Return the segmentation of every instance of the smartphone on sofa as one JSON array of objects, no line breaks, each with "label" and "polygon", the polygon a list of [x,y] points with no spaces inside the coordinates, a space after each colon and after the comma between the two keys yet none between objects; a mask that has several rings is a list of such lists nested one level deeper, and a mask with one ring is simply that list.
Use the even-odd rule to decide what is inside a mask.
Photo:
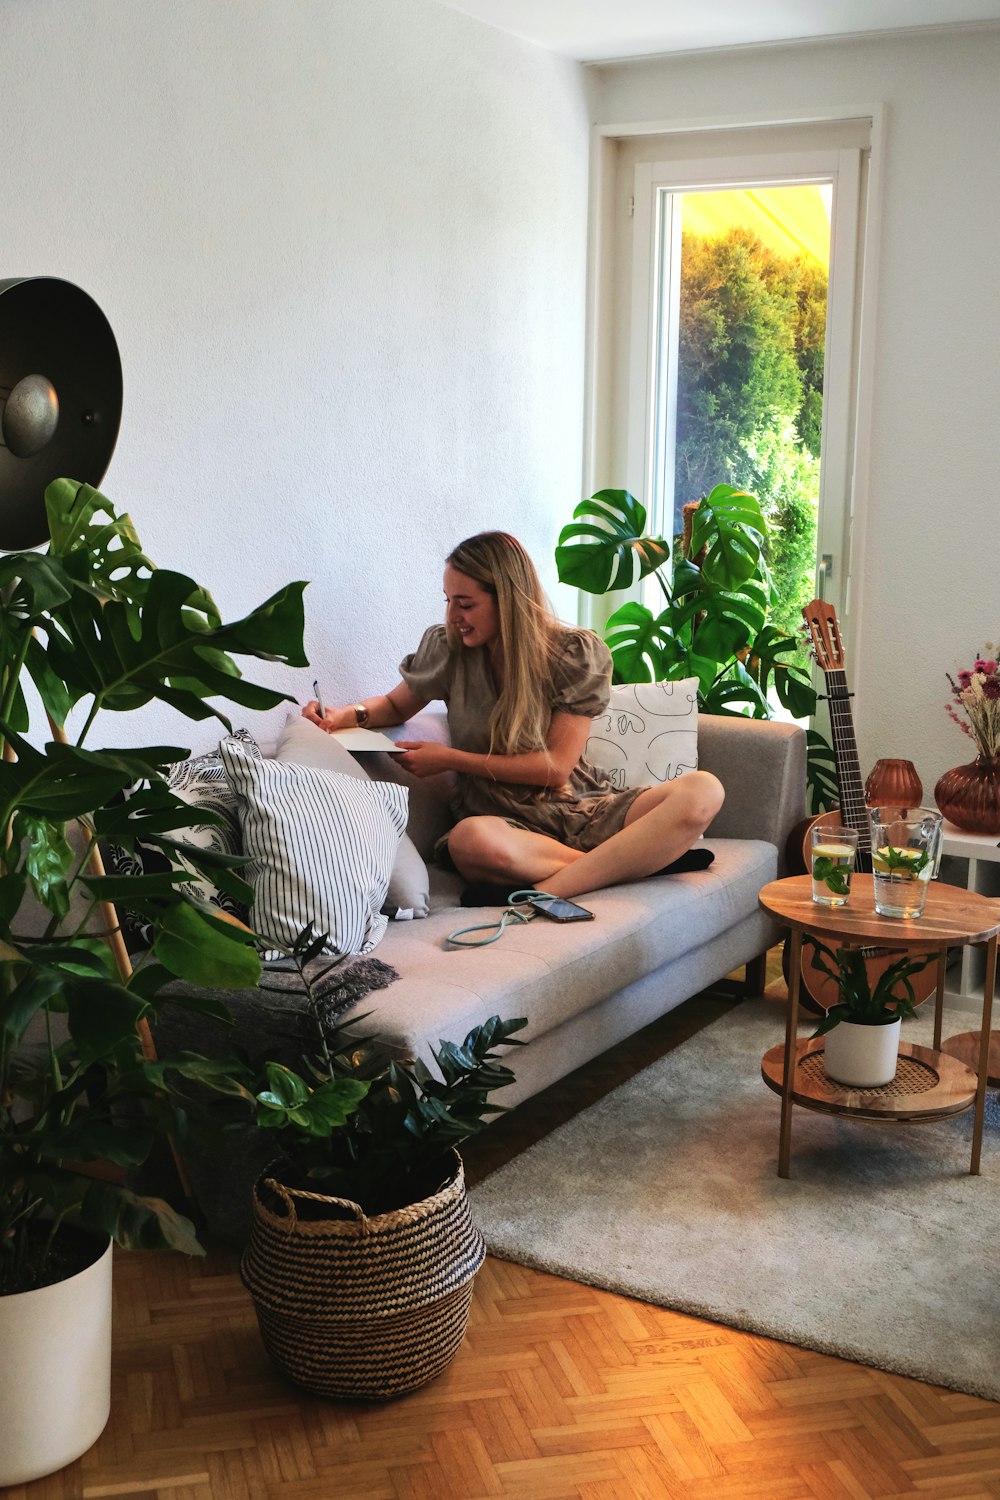
[{"label": "smartphone on sofa", "polygon": [[562,923],[593,920],[595,916],[593,912],[570,901],[560,898],[535,899],[529,898],[528,903],[543,915],[554,921]]}]

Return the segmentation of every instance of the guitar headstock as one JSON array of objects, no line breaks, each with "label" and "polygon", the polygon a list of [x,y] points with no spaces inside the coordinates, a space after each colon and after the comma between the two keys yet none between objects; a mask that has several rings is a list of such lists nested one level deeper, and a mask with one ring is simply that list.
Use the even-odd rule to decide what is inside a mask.
[{"label": "guitar headstock", "polygon": [[803,608],[802,613],[811,639],[813,651],[818,665],[825,672],[844,670],[844,657],[839,624],[833,606],[825,600],[815,599]]}]

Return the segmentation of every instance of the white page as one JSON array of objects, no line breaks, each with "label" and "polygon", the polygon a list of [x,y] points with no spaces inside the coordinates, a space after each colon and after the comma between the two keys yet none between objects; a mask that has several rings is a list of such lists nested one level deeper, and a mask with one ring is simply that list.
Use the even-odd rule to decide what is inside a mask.
[{"label": "white page", "polygon": [[380,731],[359,727],[352,727],[330,732],[330,737],[336,740],[346,749],[351,752],[378,751],[386,751],[399,753],[394,742]]}]

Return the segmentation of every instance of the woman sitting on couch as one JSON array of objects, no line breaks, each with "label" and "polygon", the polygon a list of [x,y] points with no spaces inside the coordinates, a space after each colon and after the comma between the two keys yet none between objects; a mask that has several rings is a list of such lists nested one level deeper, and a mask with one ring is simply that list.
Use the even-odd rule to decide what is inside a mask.
[{"label": "woman sitting on couch", "polygon": [[400,664],[402,681],[387,694],[320,712],[315,699],[303,709],[304,716],[328,731],[363,725],[374,728],[402,724],[435,699],[446,703],[451,744],[399,740],[400,764],[420,778],[451,770],[459,775],[451,803],[457,822],[435,851],[470,881],[510,889],[538,885],[553,895],[568,897],[656,873],[692,847],[721,807],[725,795],[718,779],[700,770],[655,787],[615,789],[607,775],[582,758],[593,718],[608,709],[612,664],[608,649],[592,631],[562,625],[548,606],[534,565],[519,541],[504,532],[484,532],[459,544],[445,561],[446,624],[429,627],[417,649]]}]

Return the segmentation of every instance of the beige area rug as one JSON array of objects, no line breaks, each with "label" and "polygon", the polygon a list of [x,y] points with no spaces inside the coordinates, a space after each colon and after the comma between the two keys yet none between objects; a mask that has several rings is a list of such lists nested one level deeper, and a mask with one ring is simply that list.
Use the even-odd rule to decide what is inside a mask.
[{"label": "beige area rug", "polygon": [[[788,1342],[995,1400],[1000,1399],[1000,1110],[995,1089],[988,1094],[981,1176],[968,1175],[972,1114],[912,1124],[865,1124],[795,1108],[790,1179],[776,1176],[780,1099],[761,1081],[760,1058],[783,1037],[784,1011],[772,1002],[753,1001],[736,1008],[478,1185],[470,1198],[491,1252],[506,1259]],[[930,1016],[904,1023],[903,1040],[930,1043]]]}]

